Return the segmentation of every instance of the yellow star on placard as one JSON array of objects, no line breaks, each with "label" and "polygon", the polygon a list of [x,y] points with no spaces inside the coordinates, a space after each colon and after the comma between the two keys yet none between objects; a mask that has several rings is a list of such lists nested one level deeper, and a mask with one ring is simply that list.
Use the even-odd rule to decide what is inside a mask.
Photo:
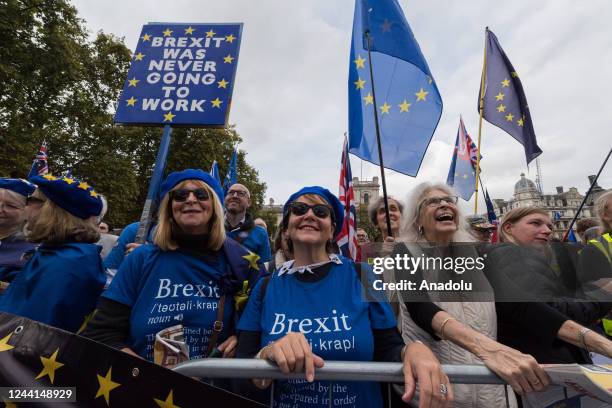
[{"label": "yellow star on placard", "polygon": [[185,29],[185,34],[191,35],[196,30],[190,26],[189,27]]},{"label": "yellow star on placard", "polygon": [[209,30],[211,31],[206,32],[206,37],[209,38],[213,38],[216,33],[211,29]]},{"label": "yellow star on placard", "polygon": [[212,107],[218,108],[222,107],[221,106],[222,101],[217,97],[217,98],[211,101]]},{"label": "yellow star on placard", "polygon": [[410,103],[409,103],[404,99],[403,103],[399,105],[398,105],[400,109],[400,112],[408,112],[411,105]]},{"label": "yellow star on placard", "polygon": [[90,189],[90,196],[94,197],[98,197],[99,194],[92,189],[91,191]]},{"label": "yellow star on placard", "polygon": [[133,79],[128,80],[129,85],[127,86],[130,87],[136,87],[138,82],[140,82],[140,80],[138,80],[134,77]]},{"label": "yellow star on placard", "polygon": [[497,101],[503,100],[503,99],[505,95],[501,92],[499,92],[495,97]]},{"label": "yellow star on placard", "polygon": [[381,107],[380,105],[381,113],[382,114],[389,114],[389,112],[391,107],[392,106],[386,103],[388,102],[385,102]]},{"label": "yellow star on placard", "polygon": [[522,118],[518,119],[517,122],[518,126],[522,126],[521,127],[524,125],[524,119]]},{"label": "yellow star on placard", "polygon": [[57,177],[54,176],[50,174],[47,174],[42,177],[48,180],[53,181],[57,180]]},{"label": "yellow star on placard", "polygon": [[168,121],[171,122],[176,115],[175,115],[170,112],[164,114],[164,122]]},{"label": "yellow star on placard", "polygon": [[135,55],[135,60],[138,61],[142,61],[145,55],[139,52],[139,53]]},{"label": "yellow star on placard", "polygon": [[223,88],[227,89],[226,88],[229,83],[228,81],[227,81],[223,78],[222,80],[217,82],[218,84],[218,88]]},{"label": "yellow star on placard", "polygon": [[110,405],[109,400],[110,396],[110,392],[114,389],[120,386],[121,384],[112,381],[111,377],[112,373],[112,367],[110,367],[107,373],[104,377],[98,374],[97,373],[97,377],[99,384],[99,388],[96,395],[95,395],[94,399],[103,395],[108,407]]},{"label": "yellow star on placard", "polygon": [[364,99],[365,105],[372,104],[373,104],[373,95],[370,93],[369,93],[362,99]]},{"label": "yellow star on placard", "polygon": [[141,37],[143,41],[149,41],[151,37],[149,34],[145,34]]},{"label": "yellow star on placard", "polygon": [[354,83],[356,87],[355,89],[364,89],[364,84],[365,86],[366,81],[361,79],[362,78],[358,78],[358,80],[354,82]]},{"label": "yellow star on placard", "polygon": [[167,397],[165,401],[159,400],[154,398],[154,400],[160,408],[180,408],[179,406],[175,405],[174,406],[173,397],[173,392],[171,389],[170,392]]},{"label": "yellow star on placard", "polygon": [[510,84],[509,78],[508,80],[507,78],[502,81],[501,82],[502,87],[509,87],[509,82]]},{"label": "yellow star on placard", "polygon": [[514,117],[514,114],[513,116],[510,112],[509,114],[505,116],[506,120],[510,122],[512,122],[512,121]]},{"label": "yellow star on placard", "polygon": [[168,27],[164,32],[163,30],[163,35],[164,37],[169,36],[172,34],[172,29],[171,31]]},{"label": "yellow star on placard", "polygon": [[8,344],[8,340],[9,340],[12,334],[13,333],[9,333],[8,335],[1,339],[0,340],[0,352],[2,352],[10,350],[14,348],[14,347]]},{"label": "yellow star on placard", "polygon": [[78,186],[77,187],[81,189],[86,190],[90,187],[89,186],[86,182],[80,182]]},{"label": "yellow star on placard", "polygon": [[365,62],[366,60],[359,55],[354,61],[355,64],[357,69],[361,68],[365,68]]},{"label": "yellow star on placard", "polygon": [[250,268],[254,269],[255,270],[259,270],[258,263],[257,263],[260,258],[260,256],[252,252],[250,250],[248,255],[246,255],[242,256],[242,258],[248,261]]},{"label": "yellow star on placard", "polygon": [[40,357],[43,366],[42,370],[35,379],[38,379],[48,375],[50,379],[51,384],[53,384],[55,376],[55,371],[65,365],[57,361],[56,361],[59,348],[48,358]]},{"label": "yellow star on placard", "polygon": [[127,104],[127,106],[135,106],[135,104],[137,100],[138,99],[136,99],[132,96],[130,99],[126,100]]},{"label": "yellow star on placard", "polygon": [[505,112],[505,107],[506,109],[505,105],[501,104],[497,107],[498,112]]},{"label": "yellow star on placard", "polygon": [[66,177],[63,177],[63,181],[70,185],[76,182],[75,181],[73,178]]},{"label": "yellow star on placard", "polygon": [[77,331],[76,334],[80,334],[84,331],[88,324],[91,319],[96,315],[97,311],[97,309],[94,309],[89,315],[85,316],[85,317],[81,325]]},{"label": "yellow star on placard", "polygon": [[17,408],[17,405],[12,402],[9,401],[5,399],[3,399],[4,405],[5,403],[4,408]]},{"label": "yellow star on placard", "polygon": [[233,62],[234,58],[229,54],[227,56],[222,59],[224,59],[224,63],[229,63],[231,64]]},{"label": "yellow star on placard", "polygon": [[225,36],[225,41],[229,43],[233,43],[233,41],[237,38],[231,34],[227,36]]},{"label": "yellow star on placard", "polygon": [[426,96],[429,92],[424,91],[423,88],[420,88],[420,91],[414,94],[417,96],[417,102],[421,100],[425,101],[426,100]]}]

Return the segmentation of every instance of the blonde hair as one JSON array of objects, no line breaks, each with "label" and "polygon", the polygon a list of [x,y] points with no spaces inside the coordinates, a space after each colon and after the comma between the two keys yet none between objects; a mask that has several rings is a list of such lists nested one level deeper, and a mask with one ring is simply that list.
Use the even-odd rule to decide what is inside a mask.
[{"label": "blonde hair", "polygon": [[[205,249],[217,251],[222,248],[225,238],[225,231],[223,213],[223,208],[220,200],[216,193],[204,182],[196,179],[197,180],[185,180],[176,185],[171,191],[181,188],[190,182],[206,190],[210,198],[212,210],[212,214],[208,223],[209,231],[209,238]],[[153,241],[159,248],[165,251],[172,251],[179,248],[178,244],[172,235],[173,224],[175,224],[172,214],[172,209],[169,192],[162,199],[159,210],[159,222],[154,235]]]},{"label": "blonde hair", "polygon": [[533,214],[537,214],[544,215],[550,218],[550,215],[544,210],[540,208],[536,207],[518,207],[520,208],[515,208],[506,213],[502,218],[500,223],[498,227],[498,231],[499,241],[504,242],[515,243],[515,241],[511,234],[504,232],[504,225],[516,223],[525,217]]},{"label": "blonde hair", "polygon": [[[601,226],[603,230],[602,230],[601,234],[609,233],[612,232],[612,225],[608,222],[604,221],[603,217],[606,212],[607,207],[606,206],[608,200],[612,198],[612,188],[603,193],[596,199],[594,204],[597,216],[599,220]],[[607,209],[612,212],[612,208]]]},{"label": "blonde hair", "polygon": [[39,214],[34,224],[27,227],[30,229],[27,236],[29,241],[37,243],[41,243],[55,246],[70,242],[91,243],[96,243],[100,238],[100,233],[95,221],[95,217],[84,219],[74,216],[51,201],[41,192],[37,190],[35,195],[45,199],[45,202],[42,206]]}]

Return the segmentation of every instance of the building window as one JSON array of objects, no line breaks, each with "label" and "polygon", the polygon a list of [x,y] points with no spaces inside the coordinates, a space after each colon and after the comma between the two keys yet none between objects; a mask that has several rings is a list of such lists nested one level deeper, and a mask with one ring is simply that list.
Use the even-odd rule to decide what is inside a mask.
[{"label": "building window", "polygon": [[364,193],[363,197],[363,201],[365,205],[369,205],[369,195],[368,193]]}]

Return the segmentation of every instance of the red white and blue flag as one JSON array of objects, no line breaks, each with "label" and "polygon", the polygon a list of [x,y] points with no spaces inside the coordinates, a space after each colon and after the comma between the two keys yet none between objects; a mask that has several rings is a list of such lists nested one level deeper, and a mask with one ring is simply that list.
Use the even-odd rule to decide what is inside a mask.
[{"label": "red white and blue flag", "polygon": [[448,175],[446,184],[455,188],[461,198],[467,201],[469,201],[473,194],[475,189],[476,175],[476,165],[478,152],[477,147],[472,140],[466,130],[461,118],[458,130],[454,152]]},{"label": "red white and blue flag", "polygon": [[342,154],[339,187],[339,198],[344,206],[344,223],[341,231],[336,238],[337,244],[343,255],[349,257],[354,260],[358,260],[358,244],[356,234],[356,213],[354,192],[352,179],[352,175],[349,157],[348,141],[345,134]]},{"label": "red white and blue flag", "polygon": [[28,180],[35,176],[40,175],[44,175],[49,172],[48,163],[48,159],[46,142],[43,142],[34,160],[30,171],[28,175]]}]

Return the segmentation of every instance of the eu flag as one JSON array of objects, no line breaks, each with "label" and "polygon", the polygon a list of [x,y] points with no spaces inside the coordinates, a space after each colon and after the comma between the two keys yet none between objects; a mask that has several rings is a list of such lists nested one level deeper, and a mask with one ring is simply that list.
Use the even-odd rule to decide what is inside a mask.
[{"label": "eu flag", "polygon": [[[425,60],[399,5],[397,0],[356,0],[350,58],[348,90],[349,108],[349,142],[350,152],[371,163],[379,164],[379,159],[375,128],[374,109],[378,109],[378,116],[384,165],[388,168],[412,176],[416,176],[425,153],[441,116],[442,102],[438,89]],[[375,107],[370,74],[370,63],[372,69],[376,99]],[[368,43],[372,52],[370,61],[368,57]]]},{"label": "eu flag", "polygon": [[230,162],[229,167],[223,182],[223,190],[225,196],[232,185],[237,183],[237,156],[238,152],[237,149],[234,149]]},{"label": "eu flag", "polygon": [[447,179],[446,184],[453,187],[458,193],[461,198],[467,201],[471,198],[475,190],[476,176],[476,163],[478,152],[476,146],[467,133],[461,117],[453,156]]},{"label": "eu flag", "polygon": [[210,174],[219,184],[223,184],[221,182],[218,164],[216,160],[214,160],[212,165],[211,167]]},{"label": "eu flag", "polygon": [[489,190],[485,190],[485,201],[487,209],[487,215],[489,219],[489,222],[496,225],[497,221],[497,216],[496,216],[493,204],[489,196],[488,191]]},{"label": "eu flag", "polygon": [[[500,45],[496,36],[487,27],[486,32],[486,71],[483,83],[485,88],[483,103],[483,118],[508,133],[524,146],[526,157],[528,164],[543,152],[537,144],[532,121],[524,91],[518,75]],[[482,96],[482,87],[478,96]]]}]

